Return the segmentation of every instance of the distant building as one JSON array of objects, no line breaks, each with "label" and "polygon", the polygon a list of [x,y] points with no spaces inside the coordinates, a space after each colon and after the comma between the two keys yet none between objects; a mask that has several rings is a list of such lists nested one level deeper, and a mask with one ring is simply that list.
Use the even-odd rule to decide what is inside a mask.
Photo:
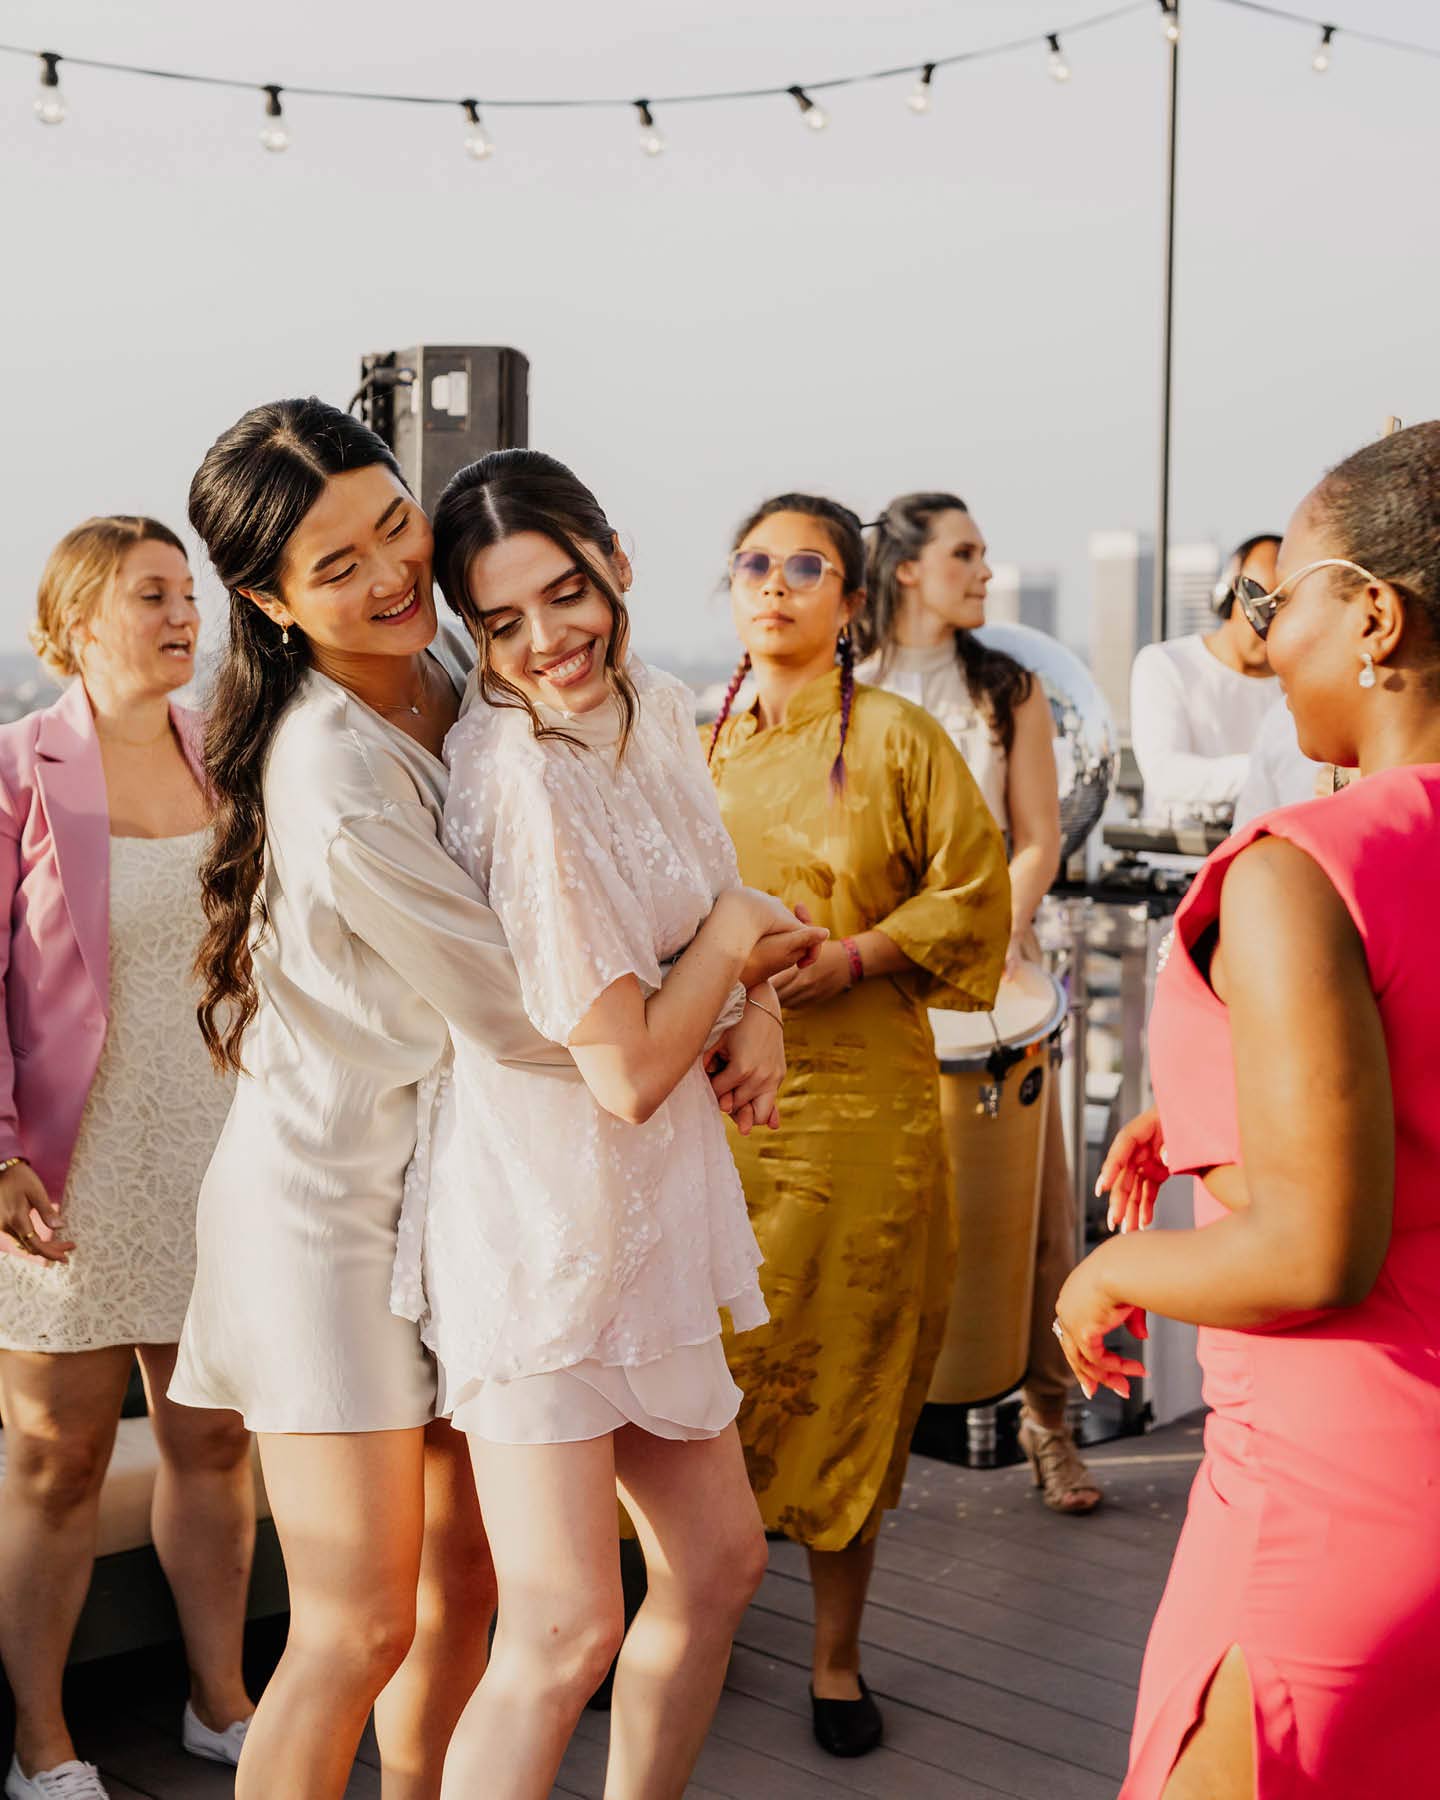
[{"label": "distant building", "polygon": [[1131,530],[1093,531],[1089,540],[1091,571],[1090,668],[1111,709],[1123,738],[1128,738],[1130,673],[1137,651],[1150,641],[1155,550],[1149,537]]},{"label": "distant building", "polygon": [[1213,610],[1213,591],[1221,569],[1221,549],[1214,541],[1177,545],[1169,551],[1169,588],[1167,614],[1167,636],[1171,638],[1205,634],[1214,629],[1217,622]]},{"label": "distant building", "polygon": [[987,622],[998,624],[1021,624],[1053,636],[1058,632],[1059,588],[1057,573],[1052,569],[1026,568],[1010,563],[996,563],[987,595],[986,614]]}]

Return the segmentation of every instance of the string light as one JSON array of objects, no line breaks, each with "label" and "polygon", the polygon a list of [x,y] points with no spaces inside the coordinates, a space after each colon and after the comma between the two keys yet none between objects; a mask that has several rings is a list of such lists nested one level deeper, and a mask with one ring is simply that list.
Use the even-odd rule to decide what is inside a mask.
[{"label": "string light", "polygon": [[266,94],[265,114],[266,122],[260,133],[260,141],[266,150],[272,152],[284,152],[290,145],[290,135],[285,125],[281,100],[282,89],[278,85],[268,84],[261,90]]},{"label": "string light", "polygon": [[797,85],[792,85],[787,90],[797,103],[806,126],[814,132],[822,131],[828,126],[829,117],[825,110],[811,99],[804,89]]},{"label": "string light", "polygon": [[906,102],[910,110],[918,116],[930,112],[932,103],[931,86],[936,64],[930,63],[925,66]]},{"label": "string light", "polygon": [[[1029,47],[1048,47],[1048,72],[1060,84],[1073,79],[1058,34],[1037,32],[956,52],[924,63],[865,69],[800,86],[763,86],[676,92],[645,103],[646,109],[713,102],[745,102],[788,95],[797,102],[808,129],[821,132],[828,124],[828,114],[810,95],[821,89],[849,88],[919,74],[905,98],[910,110],[921,116],[932,107],[931,81],[935,70],[985,62]],[[37,121],[50,125],[62,123],[68,110],[59,86],[59,63],[158,81],[253,93],[257,85],[249,79],[38,50],[34,47],[0,41],[0,57],[20,57],[41,65],[40,89],[33,106]],[[466,151],[480,160],[492,152],[479,118],[479,102],[448,95],[366,90],[335,86],[265,84],[266,116],[262,141],[269,150],[287,149],[290,137],[281,110],[281,93],[404,107],[461,107],[466,111]],[[1340,28],[1357,42],[1440,61],[1440,46],[1387,36],[1355,26],[1336,28],[1316,16],[1265,0],[1211,0],[1216,3],[1320,33],[1311,66],[1320,74],[1331,66],[1331,45]],[[1066,25],[1066,35],[1099,29],[1160,4],[1166,38],[1173,47],[1180,39],[1181,0],[1112,0],[1108,7]],[[639,109],[640,102],[619,95],[575,94],[488,99],[486,107],[516,110]],[[642,148],[650,155],[659,153],[650,147],[652,124],[642,123]]]},{"label": "string light", "polygon": [[655,157],[663,153],[665,146],[665,140],[657,128],[648,101],[638,100],[634,104],[638,115],[641,137],[641,148],[646,156]]},{"label": "string light", "polygon": [[41,124],[56,125],[64,122],[67,115],[67,107],[59,86],[58,66],[61,59],[57,53],[41,52],[40,90],[34,104],[35,115]]},{"label": "string light", "polygon": [[466,121],[464,144],[465,151],[473,160],[486,160],[493,154],[494,146],[483,125],[477,101],[472,98],[461,102]]}]

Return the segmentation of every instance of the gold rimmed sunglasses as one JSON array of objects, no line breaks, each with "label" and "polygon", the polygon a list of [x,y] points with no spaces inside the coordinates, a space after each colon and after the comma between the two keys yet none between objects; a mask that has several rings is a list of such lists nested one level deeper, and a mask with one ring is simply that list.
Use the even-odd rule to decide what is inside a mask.
[{"label": "gold rimmed sunglasses", "polygon": [[1268,593],[1254,577],[1241,576],[1235,583],[1235,594],[1245,618],[1258,637],[1263,640],[1267,637],[1278,608],[1291,597],[1291,591],[1305,577],[1323,568],[1334,567],[1350,569],[1368,584],[1379,584],[1381,578],[1348,559],[1324,558],[1304,566]]}]

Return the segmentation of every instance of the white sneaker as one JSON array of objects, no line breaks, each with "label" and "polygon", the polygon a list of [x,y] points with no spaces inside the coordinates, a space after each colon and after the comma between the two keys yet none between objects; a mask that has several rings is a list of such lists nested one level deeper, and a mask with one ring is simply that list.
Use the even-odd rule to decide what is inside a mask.
[{"label": "white sneaker", "polygon": [[13,1757],[4,1788],[5,1800],[110,1800],[95,1765],[77,1760],[70,1760],[47,1771],[39,1771],[28,1777],[22,1772],[17,1758]]},{"label": "white sneaker", "polygon": [[249,1718],[233,1722],[222,1732],[213,1731],[201,1722],[191,1706],[187,1702],[182,1721],[182,1745],[185,1751],[196,1757],[237,1767],[250,1722]]}]

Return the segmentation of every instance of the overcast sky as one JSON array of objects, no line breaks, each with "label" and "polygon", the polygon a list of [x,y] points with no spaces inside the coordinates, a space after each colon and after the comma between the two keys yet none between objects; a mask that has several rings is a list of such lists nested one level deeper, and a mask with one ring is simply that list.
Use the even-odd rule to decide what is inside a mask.
[{"label": "overcast sky", "polygon": [[[943,485],[965,495],[999,558],[1060,569],[1064,635],[1086,636],[1086,535],[1097,526],[1151,527],[1155,504],[1165,56],[1157,7],[1067,41],[1073,81],[1053,84],[1039,49],[937,74],[929,116],[907,111],[908,78],[827,96],[831,129],[812,135],[788,100],[656,110],[668,152],[646,159],[629,113],[490,111],[495,158],[466,159],[460,114],[292,99],[288,153],[262,151],[258,97],[65,69],[70,119],[51,130],[33,120],[33,65],[0,57],[5,353],[0,649],[20,647],[44,554],[66,527],[96,510],[148,511],[180,526],[188,480],[204,448],[249,404],[310,390],[345,404],[361,352],[428,342],[512,343],[530,356],[532,441],[570,461],[635,541],[639,645],[680,663],[729,654],[728,620],[714,584],[737,517],[777,487],[814,486],[871,514],[896,491]],[[1175,533],[1233,538],[1276,524],[1323,469],[1398,412],[1408,423],[1440,412],[1435,324],[1440,262],[1433,203],[1440,134],[1440,64],[1339,38],[1328,75],[1311,72],[1316,33],[1203,0],[1185,0],[1177,316]],[[530,0],[525,4],[153,0],[9,0],[0,34],[11,43],[254,79],[481,95],[639,94],[804,80],[935,57],[1086,18],[1105,0]],[[1432,0],[1326,0],[1329,17],[1440,45]]]}]

